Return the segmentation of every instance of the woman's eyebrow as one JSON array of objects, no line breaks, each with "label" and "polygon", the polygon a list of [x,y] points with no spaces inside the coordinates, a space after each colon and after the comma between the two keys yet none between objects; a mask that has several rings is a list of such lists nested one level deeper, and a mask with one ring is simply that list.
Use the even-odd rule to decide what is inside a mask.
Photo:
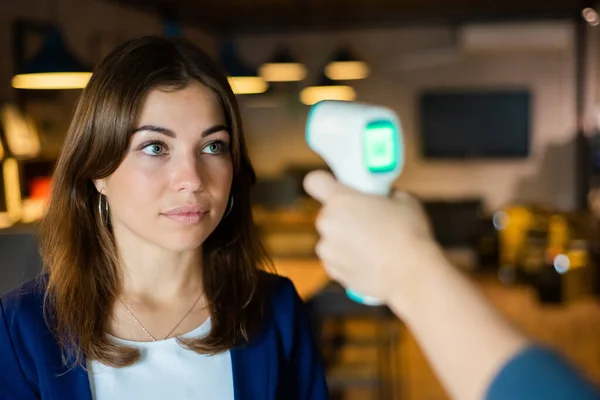
[{"label": "woman's eyebrow", "polygon": [[[133,130],[132,134],[141,131],[145,131],[156,132],[167,136],[173,138],[177,137],[173,130],[167,128],[154,125],[143,125]],[[224,125],[220,124],[221,125],[216,125],[207,129],[202,132],[202,136],[203,138],[210,135],[218,132],[225,131],[229,133],[229,129]]]}]

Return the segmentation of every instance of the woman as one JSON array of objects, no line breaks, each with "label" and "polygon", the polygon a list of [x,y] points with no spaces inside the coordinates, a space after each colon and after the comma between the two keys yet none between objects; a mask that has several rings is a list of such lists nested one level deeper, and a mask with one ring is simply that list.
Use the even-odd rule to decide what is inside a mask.
[{"label": "woman", "polygon": [[45,272],[36,282],[29,282],[0,298],[0,399],[294,399],[319,399],[328,397],[324,376],[303,306],[290,281],[259,270],[269,262],[252,222],[249,192],[255,176],[247,155],[236,101],[225,76],[205,54],[184,40],[149,37],[129,41],[112,52],[98,67],[82,95],[56,167],[48,210],[41,224],[40,239]]}]

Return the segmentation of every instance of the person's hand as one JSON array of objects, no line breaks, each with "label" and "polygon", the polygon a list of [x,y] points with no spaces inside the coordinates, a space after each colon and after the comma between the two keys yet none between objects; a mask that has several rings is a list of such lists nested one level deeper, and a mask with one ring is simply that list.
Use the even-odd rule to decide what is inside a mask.
[{"label": "person's hand", "polygon": [[406,193],[394,192],[391,198],[363,194],[337,182],[332,175],[323,171],[314,171],[307,175],[304,181],[304,186],[307,193],[323,204],[315,226],[321,237],[317,245],[316,252],[331,277],[346,287],[350,287],[362,294],[381,298],[389,302],[391,298],[411,290],[410,286],[416,284],[422,269],[427,267],[428,263],[437,263],[442,256],[439,248],[433,239],[426,214],[418,201]]}]

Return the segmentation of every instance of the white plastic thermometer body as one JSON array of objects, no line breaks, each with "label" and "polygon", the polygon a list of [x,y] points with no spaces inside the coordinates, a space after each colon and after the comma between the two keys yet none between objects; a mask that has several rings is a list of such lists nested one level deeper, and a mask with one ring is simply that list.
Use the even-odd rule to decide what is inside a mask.
[{"label": "white plastic thermometer body", "polygon": [[[306,139],[309,147],[323,158],[329,166],[339,182],[360,191],[371,194],[387,196],[393,183],[400,173],[404,165],[404,149],[400,123],[396,114],[388,108],[363,103],[326,100],[313,105],[309,112],[306,129]],[[346,289],[348,296],[358,302],[369,305],[382,305],[383,301],[374,297],[362,295],[350,289]]]}]

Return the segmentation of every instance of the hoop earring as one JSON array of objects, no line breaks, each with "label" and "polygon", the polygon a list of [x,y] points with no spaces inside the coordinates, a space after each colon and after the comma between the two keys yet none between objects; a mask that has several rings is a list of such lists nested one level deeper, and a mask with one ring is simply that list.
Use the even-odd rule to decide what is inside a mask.
[{"label": "hoop earring", "polygon": [[234,199],[233,195],[231,195],[229,201],[229,205],[227,210],[223,217],[223,219],[227,218],[230,214],[233,208],[234,204]]},{"label": "hoop earring", "polygon": [[103,199],[103,195],[101,190],[99,193],[98,210],[100,221],[102,225],[107,225],[108,221],[108,216],[109,208],[108,203],[105,199],[104,202],[104,207],[102,207]]}]

